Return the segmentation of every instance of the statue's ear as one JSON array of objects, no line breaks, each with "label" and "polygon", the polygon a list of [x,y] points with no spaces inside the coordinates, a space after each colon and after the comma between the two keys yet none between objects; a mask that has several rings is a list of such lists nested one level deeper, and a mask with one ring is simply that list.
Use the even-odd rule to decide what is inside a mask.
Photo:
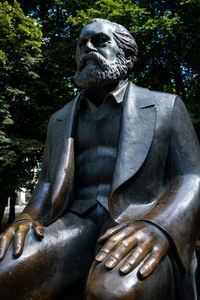
[{"label": "statue's ear", "polygon": [[131,56],[128,56],[127,58],[126,56],[126,60],[129,71],[133,68],[134,64],[135,63],[137,59]]},{"label": "statue's ear", "polygon": [[127,63],[127,65],[130,72],[134,66],[134,65],[137,61],[137,55],[133,55],[133,54],[132,50],[131,52],[129,51],[125,51],[125,56]]}]

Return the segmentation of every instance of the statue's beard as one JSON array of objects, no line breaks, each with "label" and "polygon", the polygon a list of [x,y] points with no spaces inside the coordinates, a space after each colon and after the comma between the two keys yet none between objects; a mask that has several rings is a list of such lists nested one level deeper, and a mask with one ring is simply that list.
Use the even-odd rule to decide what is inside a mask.
[{"label": "statue's beard", "polygon": [[77,66],[77,69],[74,78],[75,82],[79,87],[86,88],[90,87],[101,86],[107,84],[116,82],[126,77],[128,70],[126,59],[125,59],[123,50],[121,50],[117,56],[116,60],[111,63],[100,54],[96,52],[92,52],[82,55]]}]

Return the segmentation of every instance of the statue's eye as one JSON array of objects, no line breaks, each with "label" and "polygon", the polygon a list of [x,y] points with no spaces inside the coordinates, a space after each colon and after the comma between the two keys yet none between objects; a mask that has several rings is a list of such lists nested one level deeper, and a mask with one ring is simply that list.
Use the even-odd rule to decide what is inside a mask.
[{"label": "statue's eye", "polygon": [[108,38],[105,36],[96,36],[92,38],[92,41],[93,45],[103,44],[104,43],[108,41]]}]

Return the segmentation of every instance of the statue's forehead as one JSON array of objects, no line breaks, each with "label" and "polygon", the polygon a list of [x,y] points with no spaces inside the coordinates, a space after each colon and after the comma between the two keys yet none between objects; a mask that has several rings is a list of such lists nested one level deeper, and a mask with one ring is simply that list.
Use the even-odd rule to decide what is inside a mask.
[{"label": "statue's forehead", "polygon": [[101,33],[105,33],[106,35],[111,36],[113,31],[113,26],[107,22],[96,22],[89,24],[85,26],[81,32],[79,39],[80,38],[84,38],[85,36],[89,36]]}]

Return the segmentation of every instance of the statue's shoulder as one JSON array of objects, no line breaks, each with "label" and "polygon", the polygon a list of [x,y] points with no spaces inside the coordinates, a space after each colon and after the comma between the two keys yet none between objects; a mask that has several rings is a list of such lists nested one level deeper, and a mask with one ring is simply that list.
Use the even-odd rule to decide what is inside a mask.
[{"label": "statue's shoulder", "polygon": [[175,94],[164,92],[157,91],[153,90],[149,90],[151,93],[154,98],[155,96],[155,101],[157,98],[157,101],[166,101],[174,103],[174,102],[177,97],[177,95]]},{"label": "statue's shoulder", "polygon": [[162,100],[174,101],[174,98],[175,100],[177,96],[176,94],[163,92],[158,91],[154,90],[150,90],[150,89],[139,86],[136,85],[131,82],[130,84],[131,86],[131,90],[133,90],[137,93],[141,95],[148,95],[155,98],[155,100],[157,99],[161,101]]},{"label": "statue's shoulder", "polygon": [[178,96],[175,94],[157,91],[142,87],[136,85],[132,83],[130,83],[130,92],[133,93],[134,93],[139,96],[140,99],[147,98],[151,98],[152,103],[156,104],[157,107],[162,106],[160,107],[164,107],[173,108],[175,101]]},{"label": "statue's shoulder", "polygon": [[73,100],[69,102],[53,114],[51,115],[50,120],[52,122],[54,122],[56,120],[62,120],[66,119],[66,118],[71,112],[75,99],[73,99]]}]

